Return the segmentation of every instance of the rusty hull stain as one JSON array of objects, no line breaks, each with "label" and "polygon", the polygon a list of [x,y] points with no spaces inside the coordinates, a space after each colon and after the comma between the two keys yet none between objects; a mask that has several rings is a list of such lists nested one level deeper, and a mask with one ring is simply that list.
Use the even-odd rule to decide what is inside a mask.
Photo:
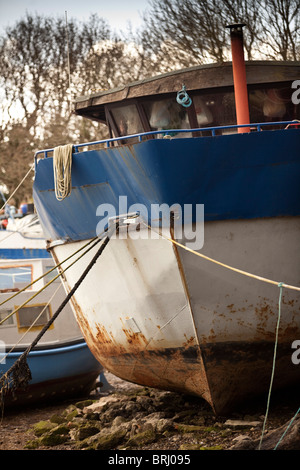
[{"label": "rusty hull stain", "polygon": [[[102,365],[115,375],[128,381],[151,387],[185,393],[200,397],[209,403],[215,413],[219,415],[232,411],[238,404],[241,399],[252,398],[268,391],[270,379],[274,346],[274,342],[251,342],[233,341],[221,343],[212,343],[202,344],[201,348],[195,344],[194,338],[190,338],[178,348],[162,348],[150,349],[145,336],[138,333],[133,333],[123,329],[126,340],[123,345],[115,341],[113,334],[98,324],[96,335],[93,334],[79,307],[75,302],[79,324],[93,354]],[[300,381],[300,368],[292,363],[291,358],[292,351],[290,343],[278,344],[278,356],[276,364],[276,375],[274,383],[274,388],[278,389]]]},{"label": "rusty hull stain", "polygon": [[[188,338],[183,336],[182,346],[176,348],[154,347],[150,339],[140,332],[136,333],[120,322],[120,330],[124,335],[123,343],[116,341],[112,332],[99,323],[95,325],[95,331],[91,328],[74,295],[71,300],[79,326],[92,353],[102,366],[120,378],[142,385],[199,396],[208,402],[216,414],[231,412],[241,399],[267,393],[269,388],[274,348],[275,330],[272,334],[266,330],[267,320],[271,315],[276,322],[277,312],[273,311],[264,298],[258,306],[248,305],[255,313],[258,320],[256,324],[257,338],[248,342],[239,340],[216,342],[213,324],[210,337],[201,338],[200,345],[196,335]],[[291,343],[300,333],[295,321],[288,324],[283,322],[279,338],[274,385],[274,390],[300,382],[300,367],[293,364],[291,358],[292,354]],[[227,320],[232,320],[228,313],[234,318],[238,315],[241,322],[246,312],[236,308],[234,304],[228,303],[227,312],[219,313],[215,312],[215,320],[225,315]],[[294,306],[294,318],[297,313]],[[161,331],[161,325],[156,326]],[[285,301],[285,306],[290,302]]]},{"label": "rusty hull stain", "polygon": [[122,330],[127,342],[123,345],[115,341],[112,333],[107,331],[104,326],[98,324],[95,336],[73,295],[72,302],[80,328],[92,353],[103,367],[122,379],[142,385],[168,390],[172,390],[199,396],[203,398],[213,407],[208,385],[199,347],[194,345],[194,338],[186,339],[181,348],[170,348],[152,349],[146,348],[149,343],[143,334],[130,331],[122,327]]}]

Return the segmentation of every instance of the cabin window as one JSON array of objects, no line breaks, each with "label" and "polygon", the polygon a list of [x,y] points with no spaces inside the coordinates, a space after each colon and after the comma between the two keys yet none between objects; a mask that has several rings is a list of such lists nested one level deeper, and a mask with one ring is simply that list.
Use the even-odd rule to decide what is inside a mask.
[{"label": "cabin window", "polygon": [[[198,125],[200,127],[211,127],[220,126],[235,125],[236,123],[235,103],[233,91],[215,91],[207,93],[206,92],[192,96]],[[231,132],[236,132],[232,129],[227,130],[223,130],[222,133]]]},{"label": "cabin window", "polygon": [[32,282],[32,266],[9,266],[0,268],[0,292],[15,291],[20,290],[25,287]]},{"label": "cabin window", "polygon": [[[150,125],[150,129],[153,131],[157,130],[180,129],[189,129],[190,127],[187,110],[188,109],[177,103],[175,98],[168,98],[155,101],[147,102],[143,103],[143,106]],[[175,133],[174,136],[175,137],[189,136],[187,133]]]},{"label": "cabin window", "polygon": [[49,320],[51,316],[50,308],[45,304],[41,304],[37,305],[31,305],[25,306],[19,309],[17,313],[17,317],[18,327],[20,331],[29,329],[34,322],[34,327],[39,329],[45,325],[46,325]]},{"label": "cabin window", "polygon": [[[0,310],[0,321],[2,321],[13,311],[10,309],[4,309]],[[14,318],[15,317],[11,316],[2,324],[1,323],[1,327],[4,327],[9,326],[14,324]]]},{"label": "cabin window", "polygon": [[250,118],[251,122],[269,122],[299,120],[300,118],[300,106],[292,102],[292,91],[291,84],[279,84],[276,86],[250,89],[249,96]]},{"label": "cabin window", "polygon": [[111,113],[113,117],[115,123],[117,127],[118,133],[119,136],[123,136],[141,133],[145,131],[144,130],[136,106],[133,104],[124,106],[111,108]]},{"label": "cabin window", "polygon": [[[46,284],[54,279],[59,273],[57,268],[53,269],[53,266],[46,266],[45,269],[44,284]],[[60,282],[60,278],[59,277],[53,282]],[[51,272],[49,272],[50,270]],[[52,271],[51,270],[52,268]]]}]

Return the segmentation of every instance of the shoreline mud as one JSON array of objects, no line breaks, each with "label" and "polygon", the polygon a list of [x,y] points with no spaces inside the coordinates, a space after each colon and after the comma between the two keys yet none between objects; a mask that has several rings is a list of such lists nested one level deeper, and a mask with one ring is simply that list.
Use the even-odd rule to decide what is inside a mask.
[{"label": "shoreline mud", "polygon": [[[215,416],[208,404],[199,398],[140,386],[122,380],[105,371],[105,376],[110,386],[105,392],[96,393],[84,398],[66,400],[62,402],[38,405],[16,410],[4,410],[0,427],[0,450],[153,450],[189,451],[200,450],[255,450],[261,437],[266,409],[266,396],[248,403],[229,416]],[[278,393],[272,395],[268,417],[264,434],[264,440],[277,429],[287,424],[293,417],[299,407],[299,391],[291,390]]]}]

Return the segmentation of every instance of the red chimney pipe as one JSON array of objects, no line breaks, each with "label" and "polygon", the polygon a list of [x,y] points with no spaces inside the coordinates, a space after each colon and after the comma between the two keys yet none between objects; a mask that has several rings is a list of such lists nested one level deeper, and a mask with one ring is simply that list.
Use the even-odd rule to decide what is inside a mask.
[{"label": "red chimney pipe", "polygon": [[[233,24],[226,27],[230,28],[232,59],[233,76],[234,84],[235,100],[237,123],[238,125],[243,124],[250,124],[248,96],[246,74],[246,70],[244,58],[243,41],[243,31],[242,29],[245,24]],[[251,132],[249,127],[242,127],[237,129],[239,133]]]}]

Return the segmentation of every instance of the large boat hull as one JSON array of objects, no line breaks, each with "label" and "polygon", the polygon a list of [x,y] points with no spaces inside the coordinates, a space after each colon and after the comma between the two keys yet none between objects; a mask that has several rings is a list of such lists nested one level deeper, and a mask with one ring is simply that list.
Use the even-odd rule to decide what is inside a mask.
[{"label": "large boat hull", "polygon": [[[251,395],[267,392],[271,376],[278,311],[279,288],[204,260],[163,238],[147,236],[147,228],[140,227],[140,238],[112,238],[103,253],[73,297],[72,302],[77,319],[88,345],[103,366],[124,379],[146,385],[203,396],[218,414],[224,412]],[[300,274],[298,258],[300,235],[299,225],[300,207],[300,163],[297,151],[300,141],[299,129],[288,130],[187,139],[155,140],[124,147],[74,154],[72,166],[72,192],[64,201],[57,201],[53,190],[52,159],[46,158],[38,162],[34,187],[34,199],[55,260],[59,263],[99,233],[99,204],[109,204],[120,215],[120,196],[126,196],[129,211],[135,203],[143,204],[149,215],[152,204],[204,204],[204,245],[198,251],[230,266],[276,281],[299,286]],[[299,339],[299,292],[284,290],[274,387],[288,385],[300,381],[300,368],[292,362],[292,341]],[[68,291],[73,287],[95,252],[95,248],[65,274],[65,284]],[[172,232],[164,228],[167,238],[172,238]]]},{"label": "large boat hull", "polygon": [[[279,288],[248,276],[237,273],[198,257],[194,254],[179,247],[166,238],[152,239],[149,231],[140,230],[140,239],[111,239],[103,254],[73,297],[72,303],[77,319],[91,351],[106,368],[121,378],[144,385],[193,394],[204,398],[218,414],[229,411],[247,397],[267,392],[271,377],[278,312]],[[300,278],[300,266],[294,252],[300,228],[300,217],[206,223],[204,248],[198,252],[240,269],[274,280],[285,279],[288,283]],[[300,368],[292,362],[292,342],[300,336],[298,316],[299,308],[299,294],[285,289],[282,300],[282,313],[276,363],[275,388],[291,385],[300,379]],[[54,256],[59,262],[79,247],[83,241],[53,247]],[[66,285],[68,290],[73,286],[89,260],[85,259],[66,273]],[[171,233],[164,231],[165,237],[171,238]],[[276,249],[276,256],[271,256]]]}]

